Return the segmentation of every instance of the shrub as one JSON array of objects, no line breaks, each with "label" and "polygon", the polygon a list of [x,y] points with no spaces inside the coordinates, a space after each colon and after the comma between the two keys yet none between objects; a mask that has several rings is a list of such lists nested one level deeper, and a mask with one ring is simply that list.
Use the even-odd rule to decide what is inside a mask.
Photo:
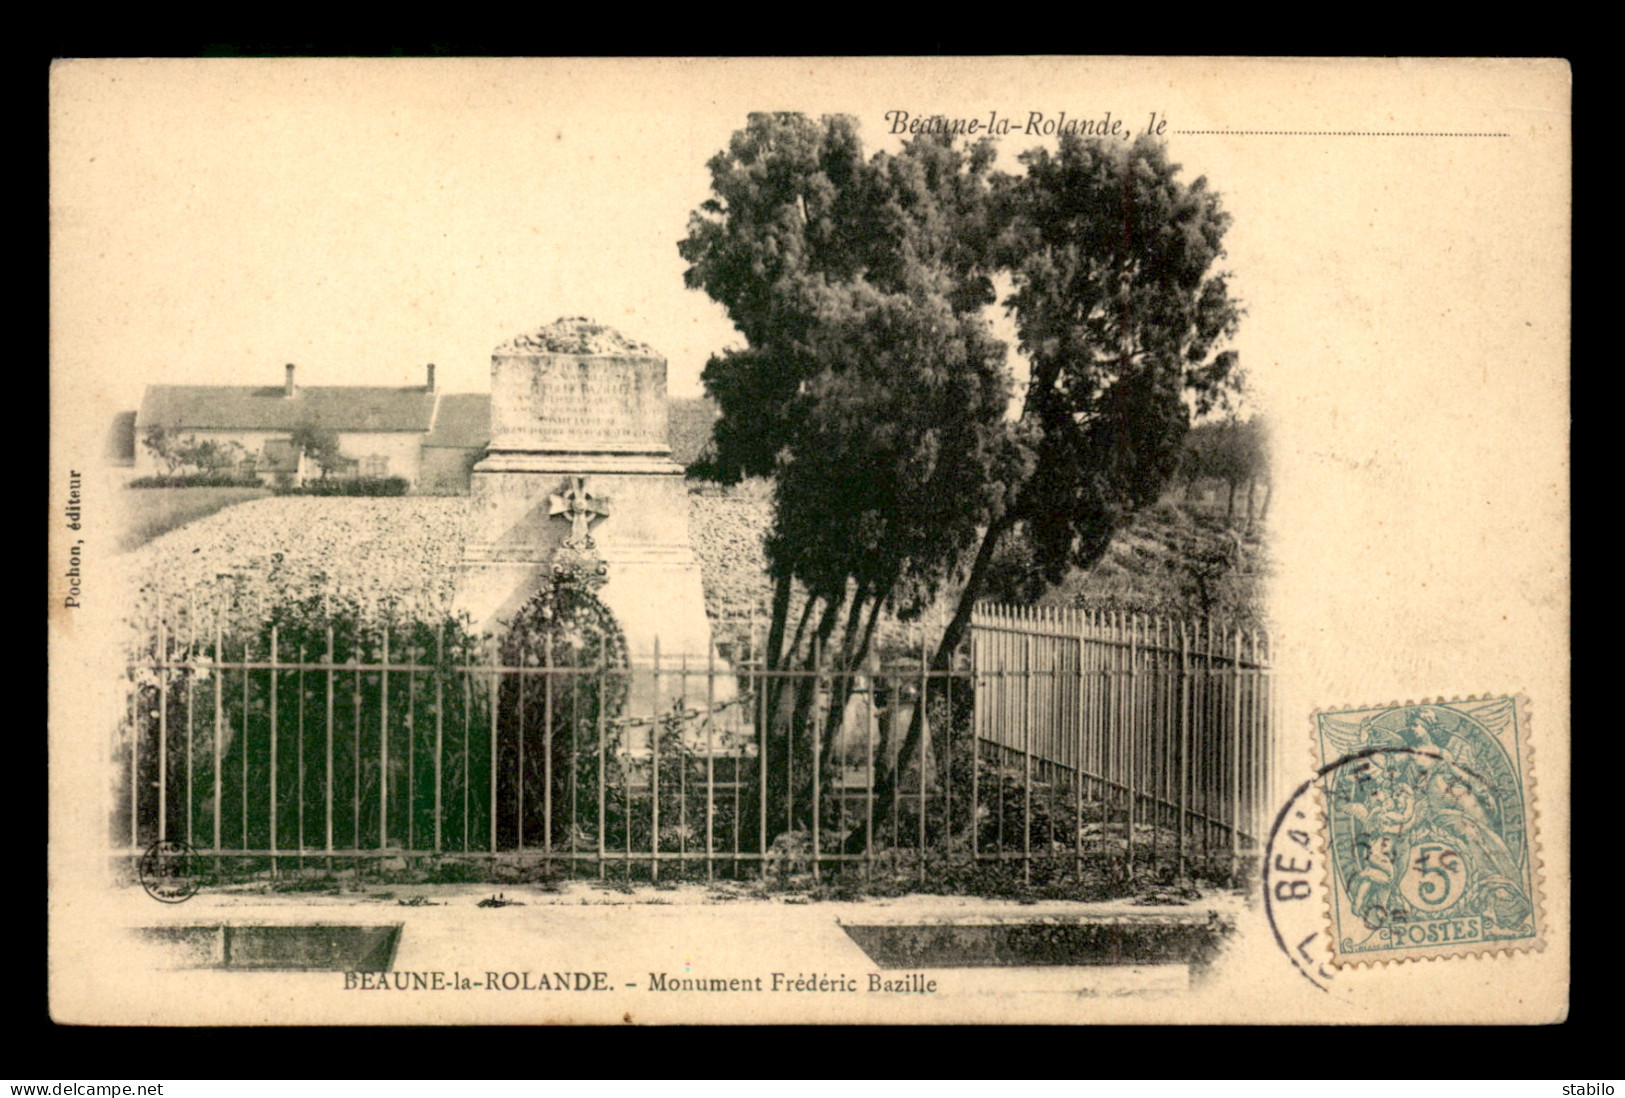
[{"label": "shrub", "polygon": [[[564,580],[548,587],[528,605],[494,651],[465,618],[400,616],[386,607],[379,616],[353,601],[315,595],[274,599],[261,614],[239,617],[212,634],[181,625],[143,640],[132,670],[132,692],[119,749],[118,778],[141,791],[131,819],[132,789],[125,783],[114,800],[113,834],[121,841],[151,842],[164,830],[198,844],[252,850],[320,847],[330,831],[336,850],[399,848],[467,852],[540,846],[550,826],[554,849],[596,848],[600,781],[626,791],[619,740],[629,664],[620,628],[590,589]],[[606,830],[623,844],[633,809],[616,795],[610,797]],[[489,666],[495,657],[502,666],[569,670],[503,676],[497,689],[471,666]],[[262,666],[274,654],[278,670]]]},{"label": "shrub", "polygon": [[136,478],[128,482],[129,488],[252,487],[260,487],[261,483],[255,476],[247,476],[221,471],[165,475],[153,475]]},{"label": "shrub", "polygon": [[522,833],[532,845],[550,832],[556,845],[589,838],[586,830],[596,827],[597,794],[600,781],[598,739],[605,735],[602,781],[609,787],[626,786],[619,768],[619,725],[628,692],[628,679],[612,673],[593,675],[581,669],[596,668],[608,673],[629,668],[625,637],[608,607],[594,593],[601,580],[597,576],[562,567],[507,626],[498,651],[502,666],[569,669],[503,676],[499,690],[497,802],[514,807],[497,822],[500,844],[517,846]]},{"label": "shrub", "polygon": [[[488,830],[487,798],[452,796],[482,777],[489,765],[487,727],[478,708],[484,684],[455,670],[479,658],[481,639],[468,633],[464,620],[368,622],[356,605],[313,598],[272,605],[262,620],[237,622],[217,638],[212,636],[149,638],[137,659],[170,663],[168,671],[138,668],[121,748],[121,781],[132,774],[144,791],[165,783],[169,794],[163,810],[168,833],[233,848],[319,846],[329,817],[337,849],[418,842],[435,831],[435,755],[438,736],[444,806],[441,822],[448,850]],[[152,841],[158,828],[157,796],[144,795],[132,823],[126,789],[115,812],[114,834]],[[214,664],[264,662],[272,651],[273,628],[278,663],[357,664],[357,671],[217,669]],[[419,669],[382,675],[359,666],[381,662],[386,623],[389,662]],[[221,832],[214,834],[216,788]]]}]

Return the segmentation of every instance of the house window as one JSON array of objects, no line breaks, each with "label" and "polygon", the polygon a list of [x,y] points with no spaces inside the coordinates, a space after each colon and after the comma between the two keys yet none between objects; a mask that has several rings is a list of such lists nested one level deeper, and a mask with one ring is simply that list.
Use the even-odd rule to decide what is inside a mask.
[{"label": "house window", "polygon": [[361,465],[361,476],[373,478],[388,476],[388,458],[383,456],[372,455],[363,459]]}]

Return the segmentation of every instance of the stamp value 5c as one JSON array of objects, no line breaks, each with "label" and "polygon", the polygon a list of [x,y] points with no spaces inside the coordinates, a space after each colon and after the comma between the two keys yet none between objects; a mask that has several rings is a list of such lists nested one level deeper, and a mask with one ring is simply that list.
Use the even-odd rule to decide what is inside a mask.
[{"label": "stamp value 5c", "polygon": [[1534,805],[1529,765],[1527,702],[1522,696],[1326,711],[1314,715],[1327,811],[1333,956],[1337,964],[1454,956],[1538,948],[1542,933]]}]

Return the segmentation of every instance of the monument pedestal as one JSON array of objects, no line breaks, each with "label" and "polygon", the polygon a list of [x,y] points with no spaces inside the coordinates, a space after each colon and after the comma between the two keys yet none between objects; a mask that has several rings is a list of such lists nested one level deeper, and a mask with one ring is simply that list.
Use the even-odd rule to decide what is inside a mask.
[{"label": "monument pedestal", "polygon": [[[701,573],[689,541],[689,506],[682,468],[670,459],[665,394],[666,361],[649,348],[583,318],[571,318],[510,341],[492,353],[492,437],[487,456],[473,468],[471,526],[465,549],[458,604],[480,628],[500,635],[530,599],[550,581],[558,551],[598,558],[607,580],[597,594],[618,619],[635,669],[628,716],[654,715],[679,695],[703,704],[707,684],[662,674],[658,688],[645,672],[658,652],[662,671],[703,670],[712,658]],[[709,689],[714,702],[734,697],[733,678],[719,676]]]},{"label": "monument pedestal", "polygon": [[598,594],[620,623],[633,659],[641,663],[653,658],[657,639],[661,657],[685,657],[703,667],[712,639],[704,605],[701,573],[688,539],[688,500],[682,469],[671,461],[636,457],[493,453],[474,467],[472,524],[464,555],[461,602],[478,626],[498,633],[551,578],[553,556],[574,528],[559,505],[580,485],[587,497],[585,505],[605,505],[611,512],[588,526],[597,554],[607,568],[607,582]]}]

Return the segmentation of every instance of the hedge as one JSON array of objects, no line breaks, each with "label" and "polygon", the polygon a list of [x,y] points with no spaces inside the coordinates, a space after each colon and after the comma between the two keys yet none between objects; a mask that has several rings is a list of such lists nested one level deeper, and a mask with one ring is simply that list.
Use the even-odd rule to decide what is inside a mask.
[{"label": "hedge", "polygon": [[409,488],[409,482],[401,476],[381,477],[371,477],[320,479],[309,481],[301,486],[279,486],[275,490],[278,495],[352,496],[404,496]]},{"label": "hedge", "polygon": [[128,487],[134,488],[245,487],[260,487],[261,483],[258,478],[251,476],[246,477],[226,472],[203,472],[199,473],[172,475],[153,475],[136,478],[128,482]]}]

